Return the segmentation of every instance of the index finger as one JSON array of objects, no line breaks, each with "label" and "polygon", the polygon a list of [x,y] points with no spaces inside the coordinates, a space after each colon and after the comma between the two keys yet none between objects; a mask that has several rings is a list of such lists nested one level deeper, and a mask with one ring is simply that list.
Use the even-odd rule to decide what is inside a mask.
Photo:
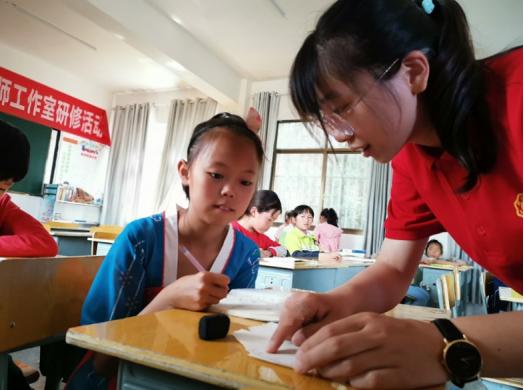
[{"label": "index finger", "polygon": [[295,317],[283,311],[280,316],[279,323],[277,328],[271,337],[268,345],[266,349],[268,353],[276,353],[284,341],[291,338],[294,333],[301,328],[304,322],[303,318]]},{"label": "index finger", "polygon": [[296,331],[300,329],[306,324],[310,322],[315,318],[316,308],[316,304],[313,303],[315,297],[310,293],[294,293],[286,301],[279,317],[279,323],[268,344],[267,351],[271,353],[275,353],[284,341],[291,338]]},{"label": "index finger", "polygon": [[224,274],[212,272],[208,272],[206,275],[206,281],[219,287],[226,288],[228,287],[229,283],[230,280],[228,276]]}]

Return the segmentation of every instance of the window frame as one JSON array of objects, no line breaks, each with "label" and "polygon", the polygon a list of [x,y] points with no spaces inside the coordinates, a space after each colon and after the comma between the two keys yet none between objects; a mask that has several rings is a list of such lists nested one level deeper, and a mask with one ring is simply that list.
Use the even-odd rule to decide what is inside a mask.
[{"label": "window frame", "polygon": [[[322,160],[320,194],[320,205],[322,210],[324,206],[326,179],[327,163],[329,155],[340,155],[353,154],[360,155],[360,152],[353,152],[346,149],[338,148],[340,149],[333,148],[328,141],[328,137],[324,134],[324,148],[306,148],[302,149],[296,148],[282,149],[278,149],[277,145],[280,127],[281,124],[290,123],[300,123],[307,124],[307,122],[300,120],[278,120],[277,123],[274,140],[270,181],[270,189],[274,191],[274,179],[277,155],[280,154],[322,154]],[[353,234],[360,235],[364,234],[364,229],[342,228],[343,232],[346,234]]]}]

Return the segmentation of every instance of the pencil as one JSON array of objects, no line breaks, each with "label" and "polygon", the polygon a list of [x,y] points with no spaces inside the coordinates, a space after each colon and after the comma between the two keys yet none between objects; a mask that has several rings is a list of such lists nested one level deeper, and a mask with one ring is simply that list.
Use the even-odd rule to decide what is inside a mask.
[{"label": "pencil", "polygon": [[180,246],[180,250],[183,254],[199,272],[206,272],[206,270],[200,263],[185,246]]}]

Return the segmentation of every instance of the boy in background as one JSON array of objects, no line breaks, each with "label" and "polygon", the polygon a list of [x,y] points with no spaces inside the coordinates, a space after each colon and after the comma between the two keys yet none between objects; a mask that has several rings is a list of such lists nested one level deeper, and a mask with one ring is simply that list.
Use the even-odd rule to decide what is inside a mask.
[{"label": "boy in background", "polygon": [[314,236],[309,230],[312,224],[314,216],[314,212],[312,208],[306,205],[299,205],[293,210],[297,213],[295,227],[290,230],[286,235],[284,241],[284,245],[292,257],[317,259],[320,261],[339,261],[340,257],[338,253],[333,252],[329,253],[321,253]]}]

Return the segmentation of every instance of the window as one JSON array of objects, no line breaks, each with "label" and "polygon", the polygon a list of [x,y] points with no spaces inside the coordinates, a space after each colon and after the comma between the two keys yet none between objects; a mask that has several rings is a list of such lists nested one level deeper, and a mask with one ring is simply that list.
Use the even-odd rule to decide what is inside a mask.
[{"label": "window", "polygon": [[331,146],[320,128],[313,128],[311,132],[302,121],[281,121],[278,123],[271,181],[271,187],[279,196],[284,211],[290,210],[301,204],[306,204],[313,208],[316,222],[321,209],[328,207],[335,209],[339,217],[339,226],[351,233],[360,233],[363,229],[366,216],[367,198],[371,166],[371,160],[363,157],[357,152],[349,152],[346,145],[330,139]]},{"label": "window", "polygon": [[[167,108],[163,106],[160,107],[152,106],[149,114],[144,156],[142,177],[139,192],[139,207],[136,211],[136,217],[143,217],[158,212],[155,206],[156,199],[158,194],[157,189],[159,188],[160,180],[165,180],[159,176],[163,155],[163,149],[167,133],[167,115],[162,115]],[[177,171],[172,173],[176,175]]]},{"label": "window", "polygon": [[106,173],[109,155],[109,147],[104,145],[67,132],[60,132],[53,130],[46,168],[46,181],[50,183],[60,184],[66,182],[73,186],[81,188],[96,199],[103,198]]}]

